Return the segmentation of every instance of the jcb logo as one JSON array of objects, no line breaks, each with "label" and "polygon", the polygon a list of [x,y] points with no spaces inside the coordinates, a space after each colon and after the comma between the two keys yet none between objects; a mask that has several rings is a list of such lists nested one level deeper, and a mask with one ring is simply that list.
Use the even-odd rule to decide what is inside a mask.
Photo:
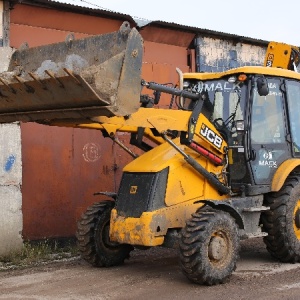
[{"label": "jcb logo", "polygon": [[138,186],[131,186],[130,189],[130,194],[136,194],[137,192]]},{"label": "jcb logo", "polygon": [[223,139],[219,136],[217,134],[204,124],[202,124],[201,128],[200,133],[203,137],[211,143],[215,145],[216,147],[220,149],[223,141]]}]

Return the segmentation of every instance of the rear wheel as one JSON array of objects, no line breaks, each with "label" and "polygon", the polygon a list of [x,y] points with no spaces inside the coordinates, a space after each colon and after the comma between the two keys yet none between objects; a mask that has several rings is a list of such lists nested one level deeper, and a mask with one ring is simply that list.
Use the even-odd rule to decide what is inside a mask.
[{"label": "rear wheel", "polygon": [[183,273],[192,281],[199,284],[203,284],[212,285],[222,283],[230,276],[235,269],[239,253],[239,244],[238,229],[234,219],[228,213],[212,209],[203,209],[193,214],[191,219],[187,222],[186,226],[182,231],[182,235],[180,243],[180,260]]},{"label": "rear wheel", "polygon": [[129,245],[119,244],[110,241],[109,236],[110,213],[114,205],[114,201],[105,201],[96,203],[88,208],[86,212],[82,215],[77,225],[77,231],[76,235],[77,239],[77,244],[82,257],[90,264],[97,267],[107,267],[122,264],[126,258],[129,258],[129,254],[133,247]]},{"label": "rear wheel", "polygon": [[262,216],[263,229],[269,234],[264,239],[267,249],[272,256],[283,262],[300,262],[300,175],[290,175],[283,186],[280,191],[266,195],[266,205],[270,206],[270,210],[265,212]]}]

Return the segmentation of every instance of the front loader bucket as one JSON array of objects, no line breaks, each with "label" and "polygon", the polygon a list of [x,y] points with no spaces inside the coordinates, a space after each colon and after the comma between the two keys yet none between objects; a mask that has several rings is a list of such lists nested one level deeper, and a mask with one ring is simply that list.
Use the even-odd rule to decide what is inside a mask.
[{"label": "front loader bucket", "polygon": [[0,123],[19,121],[27,122],[32,121],[46,124],[51,122],[67,120],[74,122],[88,122],[91,118],[99,116],[123,116],[131,114],[138,109],[141,89],[141,71],[143,47],[141,37],[135,28],[131,29],[128,22],[124,22],[119,31],[97,36],[93,36],[78,40],[70,38],[64,42],[16,51],[12,55],[7,72],[0,73]]}]

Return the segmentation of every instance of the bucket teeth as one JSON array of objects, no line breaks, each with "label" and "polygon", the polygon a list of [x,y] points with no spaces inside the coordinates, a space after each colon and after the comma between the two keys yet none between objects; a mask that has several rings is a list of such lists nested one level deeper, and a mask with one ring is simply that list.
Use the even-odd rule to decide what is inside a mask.
[{"label": "bucket teeth", "polygon": [[0,77],[0,80],[3,85],[7,88],[7,90],[14,94],[16,94],[16,90],[8,83],[3,79]]},{"label": "bucket teeth", "polygon": [[20,49],[13,52],[7,72],[0,73],[0,123],[19,121],[32,121],[42,123],[48,123],[66,120],[76,123],[82,122],[86,123],[93,122],[92,118],[100,116],[124,116],[135,112],[139,107],[142,57],[143,51],[142,39],[137,30],[131,28],[126,24],[122,25],[119,31],[102,35],[89,37],[79,40],[73,40],[71,47],[64,42],[34,48]]},{"label": "bucket teeth", "polygon": [[33,80],[34,81],[38,83],[43,89],[47,89],[46,85],[45,85],[39,77],[35,74],[31,72],[28,73],[28,74]]},{"label": "bucket teeth", "polygon": [[65,72],[66,73],[71,77],[72,77],[77,84],[81,85],[81,83],[76,77],[72,71],[67,69],[68,68],[63,68],[63,69]]},{"label": "bucket teeth", "polygon": [[61,80],[56,76],[55,75],[52,71],[48,70],[45,70],[45,73],[50,77],[55,80],[56,83],[60,85],[59,86],[63,88],[65,87]]}]

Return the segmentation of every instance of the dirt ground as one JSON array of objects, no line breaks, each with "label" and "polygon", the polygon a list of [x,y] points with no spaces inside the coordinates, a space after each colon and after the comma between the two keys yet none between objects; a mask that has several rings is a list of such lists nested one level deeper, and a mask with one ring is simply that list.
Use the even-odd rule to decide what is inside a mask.
[{"label": "dirt ground", "polygon": [[116,299],[156,299],[256,299],[300,299],[300,264],[281,264],[271,258],[267,252],[261,239],[253,239],[242,243],[241,257],[236,270],[228,282],[217,286],[200,286],[189,282],[181,272],[178,263],[177,251],[172,249],[154,248],[147,250],[134,250],[130,259],[123,265],[118,267],[99,269],[91,267],[79,258],[47,264],[21,270],[5,271],[0,272],[0,299]]}]

